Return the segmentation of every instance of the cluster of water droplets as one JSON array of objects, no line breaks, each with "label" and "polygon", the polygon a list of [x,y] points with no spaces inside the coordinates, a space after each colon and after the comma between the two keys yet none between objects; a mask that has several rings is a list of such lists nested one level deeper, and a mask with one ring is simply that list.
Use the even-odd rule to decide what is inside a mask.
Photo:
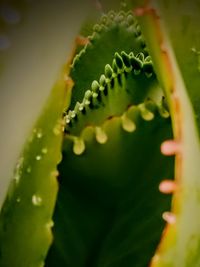
[{"label": "cluster of water droplets", "polygon": [[36,194],[35,193],[32,197],[32,204],[35,206],[41,206],[42,204],[42,197],[40,195]]},{"label": "cluster of water droplets", "polygon": [[22,174],[23,169],[24,159],[23,157],[20,157],[16,165],[14,173],[14,180],[16,183],[17,185],[19,182],[20,178]]}]

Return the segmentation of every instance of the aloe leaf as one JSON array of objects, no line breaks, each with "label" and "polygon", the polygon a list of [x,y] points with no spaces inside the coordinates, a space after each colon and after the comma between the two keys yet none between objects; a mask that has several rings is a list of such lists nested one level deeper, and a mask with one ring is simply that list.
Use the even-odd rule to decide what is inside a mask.
[{"label": "aloe leaf", "polygon": [[[162,196],[158,189],[163,176],[171,177],[173,172],[173,159],[168,159],[160,154],[160,144],[167,138],[172,138],[171,125],[169,114],[164,108],[162,103],[163,93],[157,82],[150,58],[142,53],[137,54],[115,53],[111,66],[106,63],[104,74],[100,73],[98,78],[89,85],[91,89],[86,91],[81,102],[74,105],[72,110],[67,110],[66,118],[65,139],[63,146],[63,159],[59,166],[59,181],[60,187],[54,215],[55,224],[53,230],[54,240],[47,257],[46,266],[124,266],[145,266],[150,261],[159,242],[165,223],[162,217],[163,212],[170,209],[171,196]],[[85,59],[82,55],[77,59],[84,70],[76,76],[82,79],[92,68],[85,63],[88,54],[86,50]],[[79,91],[84,89],[79,86],[73,88],[73,96],[76,101],[80,99]],[[136,202],[143,191],[149,196],[145,198],[141,197],[141,203]],[[141,258],[138,253],[142,250],[146,256]],[[135,244],[140,235],[145,238]],[[142,170],[141,166],[144,162],[146,167]],[[102,43],[105,36],[100,36],[101,40]],[[76,65],[72,64],[72,68],[76,69]]]},{"label": "aloe leaf", "polygon": [[0,90],[1,94],[0,101],[0,119],[1,123],[0,144],[1,151],[0,174],[0,207],[5,198],[7,189],[17,158],[34,122],[39,114],[60,72],[61,66],[65,64],[66,58],[70,56],[73,45],[73,40],[79,30],[80,26],[90,9],[88,2],[83,3],[79,1],[75,1],[71,5],[66,1],[38,1],[13,0],[11,1],[0,1]]},{"label": "aloe leaf", "polygon": [[[57,165],[61,158],[62,132],[62,113],[67,100],[69,102],[71,84],[68,84],[66,89],[66,83],[64,73],[53,89],[43,113],[36,124],[30,137],[19,159],[15,172],[13,180],[9,189],[8,194],[2,209],[0,219],[0,238],[1,242],[0,247],[0,266],[40,266],[44,260],[49,246],[52,240],[51,229],[53,223],[52,218],[52,214],[54,207],[58,188],[57,181]],[[26,253],[23,252],[26,247]]]},{"label": "aloe leaf", "polygon": [[[160,156],[160,143],[167,138],[171,138],[171,124],[169,119],[162,118],[157,114],[152,122],[146,121],[140,116],[139,108],[133,107],[128,114],[134,118],[138,112],[139,117],[134,122],[137,128],[134,132],[128,132],[122,126],[123,117],[114,117],[103,124],[100,129],[91,126],[85,127],[80,137],[85,144],[85,149],[79,156],[74,145],[82,145],[75,142],[70,135],[66,135],[66,139],[64,143],[63,159],[59,167],[59,176],[60,188],[54,216],[55,225],[53,229],[54,241],[46,261],[46,266],[53,266],[57,264],[61,266],[131,266],[145,266],[153,256],[165,224],[162,218],[162,213],[169,209],[171,197],[162,195],[157,188],[164,175],[171,178],[173,167],[173,160]],[[146,166],[141,173],[141,162],[146,162]],[[149,137],[154,137],[155,142],[149,143]],[[142,250],[144,254],[142,258],[139,256]],[[138,241],[140,235],[144,238]],[[146,191],[146,198],[142,195]],[[133,157],[137,153],[137,158]]]},{"label": "aloe leaf", "polygon": [[[58,189],[57,178],[57,165],[61,158],[61,148],[63,136],[62,115],[64,107],[68,107],[71,91],[72,83],[67,79],[68,65],[63,70],[51,93],[40,117],[37,121],[31,134],[25,145],[15,169],[14,176],[10,186],[0,214],[0,266],[42,266],[44,262],[48,249],[52,241],[51,227],[53,226],[52,215],[55,204]],[[15,1],[7,3],[1,3],[1,11],[5,4],[9,12],[3,20],[1,12],[1,36],[2,38],[2,32],[6,34],[4,39],[0,39],[0,46],[1,72],[0,77],[3,100],[7,100],[8,95],[12,92],[20,92],[24,98],[25,91],[21,92],[20,90],[29,90],[35,92],[37,88],[42,91],[41,98],[38,102],[42,102],[42,95],[54,84],[60,70],[60,66],[64,64],[66,54],[68,46],[66,44],[73,33],[68,35],[66,30],[63,26],[67,21],[66,13],[68,5],[65,1],[58,3],[48,3],[46,0],[41,3],[30,3],[30,5],[22,1]],[[9,17],[12,12],[16,12],[20,19],[14,25],[5,19],[13,19]],[[58,38],[61,42],[52,42],[50,46],[47,40],[53,36]],[[7,183],[1,176],[1,187],[6,191]],[[50,30],[46,31],[45,25],[49,26],[50,22],[54,23]],[[11,42],[9,46],[5,46],[7,38]],[[56,18],[59,14],[59,18],[56,22],[51,19]],[[1,195],[1,201],[4,197],[4,191]],[[77,25],[75,22],[74,31],[76,31]],[[34,68],[36,63],[39,68]],[[27,109],[26,114],[31,110]],[[37,17],[37,21],[32,19]],[[37,44],[33,41],[37,39]]]},{"label": "aloe leaf", "polygon": [[[53,90],[43,114],[39,119],[27,143],[17,166],[16,171],[0,216],[0,266],[41,266],[52,267],[57,266],[90,267],[143,267],[147,266],[164,267],[199,267],[200,262],[199,251],[199,182],[198,165],[200,161],[198,88],[199,80],[199,32],[197,26],[200,5],[198,0],[193,2],[190,8],[185,0],[174,1],[162,1],[121,1],[95,1],[97,9],[101,12],[113,8],[117,13],[112,11],[103,15],[99,23],[93,27],[94,33],[91,33],[91,24],[98,16],[97,12],[82,26],[81,35],[76,38],[77,46],[73,47],[76,54],[70,67],[65,67],[60,79]],[[133,12],[136,17],[128,10],[134,6]],[[180,9],[178,16],[174,9]],[[85,36],[90,31],[90,37]]]},{"label": "aloe leaf", "polygon": [[[200,262],[198,245],[200,239],[199,228],[200,230],[199,207],[199,200],[198,196],[200,191],[199,182],[199,169],[200,155],[199,136],[198,132],[199,126],[199,104],[198,106],[199,99],[198,95],[199,87],[198,58],[198,50],[200,39],[198,27],[199,16],[200,12],[199,7],[199,1],[193,1],[189,7],[188,2],[184,1],[169,2],[160,1],[154,6],[151,5],[137,9],[135,13],[139,15],[145,37],[154,63],[155,69],[166,93],[170,107],[173,125],[175,141],[179,148],[173,150],[176,154],[175,177],[177,185],[177,189],[174,194],[172,205],[172,211],[176,217],[176,223],[173,225],[168,225],[153,262],[151,266],[178,266],[199,266]],[[179,13],[175,12],[178,7]]]}]

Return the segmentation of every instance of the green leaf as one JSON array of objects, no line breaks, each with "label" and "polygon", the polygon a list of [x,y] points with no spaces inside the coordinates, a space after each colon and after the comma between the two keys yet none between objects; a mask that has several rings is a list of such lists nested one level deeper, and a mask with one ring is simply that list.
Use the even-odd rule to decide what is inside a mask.
[{"label": "green leaf", "polygon": [[[95,127],[87,126],[81,136],[85,143],[85,151],[79,156],[73,152],[73,141],[67,135],[64,144],[63,159],[59,167],[60,177],[59,175],[60,189],[54,217],[55,225],[53,231],[55,238],[47,259],[46,266],[98,266],[144,266],[150,261],[158,244],[165,223],[162,218],[162,213],[169,209],[171,197],[162,195],[157,188],[163,177],[171,177],[173,170],[173,161],[160,155],[160,143],[167,138],[171,138],[170,120],[162,118],[156,113],[154,120],[150,122],[143,119],[139,113],[139,109],[132,108],[129,114],[131,120],[136,116],[135,122],[137,129],[132,133],[128,132],[122,128],[122,117],[116,117],[105,122],[99,133]],[[154,142],[148,142],[151,137]]]},{"label": "green leaf", "polygon": [[77,101],[80,101],[83,97],[86,90],[90,88],[92,82],[99,76],[103,73],[106,64],[111,64],[114,56],[115,52],[121,53],[121,51],[126,51],[124,52],[129,53],[133,50],[135,54],[142,52],[146,55],[147,53],[144,40],[139,26],[137,22],[130,12],[124,12],[122,11],[118,13],[110,12],[106,15],[102,16],[100,23],[96,24],[93,28],[93,34],[89,38],[89,43],[78,53],[74,59],[73,64],[71,70],[71,76],[75,83],[72,96],[71,107],[73,107]]},{"label": "green leaf", "polygon": [[0,120],[1,124],[0,143],[0,147],[2,155],[0,165],[0,207],[5,198],[8,185],[11,179],[13,169],[18,156],[33,125],[39,115],[54,84],[60,72],[61,66],[65,65],[66,57],[70,57],[73,42],[82,22],[89,11],[89,3],[83,3],[79,1],[74,1],[70,6],[67,1],[63,0],[58,2],[45,0],[41,1],[9,0],[11,1],[2,0],[0,3],[0,88],[1,95],[0,100]]},{"label": "green leaf", "polygon": [[0,264],[2,267],[11,266],[40,266],[44,260],[50,244],[52,240],[51,232],[51,228],[53,224],[52,215],[55,203],[58,188],[57,181],[57,165],[61,159],[61,148],[63,135],[62,132],[62,113],[65,106],[69,103],[69,99],[72,85],[68,82],[67,86],[65,81],[66,69],[54,87],[42,114],[36,124],[31,134],[19,159],[9,191],[1,212],[0,219]]},{"label": "green leaf", "polygon": [[155,68],[158,77],[166,92],[172,118],[173,128],[177,149],[175,147],[176,159],[175,170],[177,189],[173,197],[172,207],[172,211],[176,217],[176,224],[167,227],[163,238],[152,266],[166,267],[191,266],[199,266],[200,262],[199,253],[200,229],[199,206],[200,182],[199,175],[200,149],[198,129],[199,129],[199,104],[199,88],[198,57],[198,49],[200,40],[198,20],[200,12],[199,5],[199,1],[193,1],[189,6],[187,1],[161,1],[155,3],[160,7],[155,9],[150,6],[137,9],[135,13],[139,15],[143,30]]},{"label": "green leaf", "polygon": [[[171,197],[162,195],[158,189],[163,177],[173,177],[173,159],[168,159],[160,154],[160,144],[167,138],[172,138],[170,116],[163,115],[162,96],[162,91],[158,85],[150,59],[141,53],[136,56],[123,52],[115,55],[111,66],[106,63],[104,76],[100,76],[99,83],[93,80],[90,91],[86,91],[82,101],[71,110],[67,111],[65,118],[67,122],[65,140],[63,146],[63,159],[59,166],[59,180],[60,188],[54,215],[55,224],[53,229],[54,241],[47,258],[46,267],[57,266],[131,266],[146,266],[150,261],[159,242],[165,223],[162,217],[163,212],[169,210]],[[85,71],[78,74],[81,81],[86,73],[90,71],[91,65],[88,69],[85,64],[87,53],[78,59]],[[80,87],[74,87],[73,94],[74,99],[80,100],[75,91]],[[96,99],[90,99],[94,94],[98,95]],[[145,256],[141,257],[141,250]],[[150,96],[154,101],[149,100]]]}]

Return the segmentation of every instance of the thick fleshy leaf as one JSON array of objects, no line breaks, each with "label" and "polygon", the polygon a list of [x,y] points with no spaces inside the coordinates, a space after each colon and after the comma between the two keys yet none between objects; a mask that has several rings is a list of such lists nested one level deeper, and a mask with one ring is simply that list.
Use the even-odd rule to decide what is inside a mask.
[{"label": "thick fleshy leaf", "polygon": [[[63,26],[68,20],[67,14],[68,8],[66,1],[52,2],[46,1],[30,3],[23,1],[1,1],[0,8],[0,48],[1,70],[0,76],[1,86],[1,107],[3,111],[8,110],[9,102],[9,95],[19,94],[24,102],[30,102],[30,107],[22,109],[24,114],[33,114],[32,108],[39,109],[41,104],[51,87],[55,84],[48,101],[30,136],[27,141],[16,167],[13,178],[0,214],[0,266],[4,267],[11,266],[42,266],[49,247],[52,241],[51,228],[53,224],[52,217],[58,189],[57,180],[57,165],[61,158],[61,148],[63,136],[62,115],[64,107],[68,106],[71,92],[72,82],[67,81],[68,67],[64,68],[56,84],[55,83],[62,65],[64,65],[66,53],[69,47],[68,38],[72,38],[77,31],[79,18],[68,36],[68,30]],[[2,175],[1,180],[1,203],[7,190],[7,182]],[[32,106],[35,99],[30,97],[31,94],[36,94],[37,90],[41,90],[37,105]],[[19,110],[14,112],[13,118],[19,123]],[[3,141],[4,132],[7,126],[4,118],[5,127],[2,127],[1,136]],[[18,134],[16,129],[12,124],[12,134]],[[10,153],[14,153],[12,148],[6,148]],[[8,111],[6,117],[9,124],[9,115]],[[53,35],[55,39],[49,43]],[[27,115],[29,119],[35,117]],[[10,131],[6,137],[10,138]],[[29,95],[26,100],[25,94]],[[22,106],[27,106],[23,102]]]},{"label": "thick fleshy leaf", "polygon": [[[54,216],[54,241],[47,258],[46,267],[56,266],[127,266],[146,266],[150,261],[159,242],[165,224],[162,217],[162,213],[169,209],[171,197],[162,195],[159,191],[159,184],[164,177],[173,177],[173,160],[165,158],[160,152],[160,145],[165,138],[171,138],[171,123],[168,112],[162,105],[163,94],[157,82],[150,59],[141,53],[137,56],[123,52],[115,55],[112,66],[106,65],[104,74],[99,80],[92,83],[91,90],[86,92],[81,104],[77,103],[73,110],[69,111],[65,117],[66,121],[66,139],[63,146],[63,159],[59,166],[59,178],[60,188]],[[89,71],[85,65],[85,73],[79,73],[79,80]],[[79,100],[75,93],[80,87],[74,87],[74,99]],[[80,64],[84,67],[85,59],[80,58]],[[141,252],[145,255],[141,258]],[[144,163],[145,168],[141,168]]]},{"label": "thick fleshy leaf", "polygon": [[[161,118],[157,112],[153,121],[144,121],[139,114],[139,109],[132,108],[129,115],[131,119],[135,118],[136,129],[132,134],[123,129],[121,117],[116,117],[105,122],[99,131],[94,127],[86,127],[83,131],[81,137],[85,144],[85,151],[80,155],[76,155],[74,149],[74,143],[67,134],[64,146],[63,159],[59,167],[60,177],[59,175],[60,189],[54,217],[55,224],[53,231],[55,238],[47,259],[46,266],[102,266],[146,266],[153,256],[164,227],[164,222],[162,218],[162,213],[169,210],[171,197],[162,195],[157,188],[164,177],[172,177],[173,171],[173,161],[160,155],[160,143],[167,138],[171,138],[171,124],[169,119]],[[149,143],[149,137],[154,141]]]},{"label": "thick fleshy leaf", "polygon": [[63,133],[62,113],[64,108],[69,100],[72,84],[68,83],[66,87],[65,74],[63,74],[53,89],[43,113],[36,124],[30,137],[26,144],[16,167],[13,180],[10,187],[0,215],[0,264],[2,267],[13,266],[41,266],[45,258],[47,252],[52,240],[51,232],[51,228],[53,224],[52,215],[54,208],[58,189],[57,180],[57,165],[61,159],[61,149]]},{"label": "thick fleshy leaf", "polygon": [[199,129],[199,92],[199,85],[200,79],[198,67],[198,51],[200,42],[199,25],[199,1],[192,1],[190,4],[186,1],[157,1],[154,5],[140,8],[134,11],[140,18],[144,34],[147,41],[154,65],[160,81],[165,89],[171,113],[174,131],[175,141],[172,147],[176,156],[175,172],[176,176],[177,190],[174,195],[173,200],[172,211],[176,217],[176,223],[172,226],[168,226],[152,266],[166,267],[191,266],[197,267],[200,263],[199,250],[200,230],[200,219],[199,215],[200,205],[199,199],[200,189],[200,178],[198,169],[200,160],[200,149],[198,129]]},{"label": "thick fleshy leaf", "polygon": [[[129,54],[132,50],[136,55],[140,52],[147,53],[144,40],[141,34],[140,28],[137,22],[130,12],[124,12],[122,11],[118,13],[112,12],[102,17],[100,23],[95,25],[93,29],[93,34],[88,38],[88,43],[75,58],[72,67],[71,72],[71,76],[75,83],[72,96],[71,107],[73,107],[77,101],[81,101],[83,97],[86,90],[90,89],[92,82],[104,72],[104,68],[106,64],[111,64],[115,53],[118,52],[125,51]],[[117,42],[113,41],[117,39]]]},{"label": "thick fleshy leaf", "polygon": [[84,20],[89,9],[89,2],[74,1],[69,5],[68,1],[63,0],[55,1],[50,1],[46,0],[40,1],[12,0],[2,0],[0,3],[0,120],[1,124],[0,141],[1,158],[0,165],[0,207],[5,198],[8,185],[10,181],[17,158],[34,123],[39,115],[54,84],[59,74],[61,67],[66,63],[66,58],[70,56],[73,43],[83,19]]}]

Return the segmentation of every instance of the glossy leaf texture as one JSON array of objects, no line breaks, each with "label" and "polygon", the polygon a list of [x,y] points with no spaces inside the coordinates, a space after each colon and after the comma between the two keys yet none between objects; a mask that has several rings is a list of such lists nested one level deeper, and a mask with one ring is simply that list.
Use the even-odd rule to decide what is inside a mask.
[{"label": "glossy leaf texture", "polygon": [[61,117],[66,101],[66,97],[70,98],[70,84],[66,85],[64,73],[53,89],[43,113],[36,124],[29,139],[28,140],[17,164],[13,179],[1,212],[0,221],[0,238],[1,242],[0,247],[0,266],[40,266],[44,260],[49,246],[52,240],[51,229],[53,225],[52,216],[58,188],[57,179],[57,165],[61,159],[61,148],[63,136],[62,132],[63,124]]},{"label": "glossy leaf texture", "polygon": [[[33,125],[40,113],[52,88],[55,83],[62,68],[66,62],[66,58],[70,57],[73,46],[74,40],[84,19],[90,8],[88,2],[82,3],[76,0],[70,5],[66,0],[52,1],[45,0],[41,1],[11,0],[2,0],[0,3],[0,99],[0,120],[1,124],[0,143],[1,156],[0,169],[0,207],[5,198],[8,185],[10,181],[15,163],[23,145]],[[76,10],[76,16],[73,15]]]},{"label": "glossy leaf texture", "polygon": [[[57,166],[61,158],[61,149],[63,137],[63,131],[62,116],[64,108],[68,107],[71,91],[72,81],[67,80],[68,66],[64,66],[67,47],[73,44],[67,44],[68,38],[73,38],[78,27],[76,22],[71,33],[67,37],[67,30],[61,26],[67,22],[66,11],[68,6],[65,1],[60,1],[58,5],[47,1],[41,3],[22,1],[1,1],[0,6],[0,64],[1,100],[1,108],[11,104],[6,101],[9,95],[17,94],[22,95],[22,99],[30,103],[27,109],[22,111],[27,114],[33,114],[32,101],[35,97],[37,90],[41,90],[39,99],[33,110],[40,110],[40,104],[44,100],[45,90],[49,91],[53,88],[40,116],[30,133],[29,137],[19,157],[9,189],[7,189],[7,185],[11,178],[1,175],[1,202],[4,200],[0,216],[0,266],[42,266],[52,239],[51,228],[53,224],[52,217],[58,189],[57,176]],[[20,125],[15,129],[15,122],[12,126],[12,133],[8,133],[6,137],[14,136],[13,140],[18,140],[15,136]],[[56,41],[49,44],[48,39],[53,36],[61,40],[60,44]],[[20,121],[19,115],[17,108],[12,116],[16,121]],[[3,132],[7,129],[5,121],[11,115],[3,113],[6,118],[4,118],[5,127],[1,127]],[[6,147],[10,153],[14,153],[14,148]],[[46,30],[49,23],[53,24],[49,31]],[[58,15],[60,20],[53,21]],[[24,96],[28,92],[28,99]],[[3,196],[7,190],[7,197]],[[26,102],[21,105],[26,107]]]},{"label": "glossy leaf texture", "polygon": [[[46,261],[46,266],[131,266],[146,266],[150,261],[159,242],[165,223],[162,217],[164,212],[170,210],[171,196],[164,196],[159,190],[159,185],[164,177],[173,177],[173,159],[164,157],[160,151],[160,145],[166,138],[172,138],[171,122],[167,108],[164,104],[164,95],[158,83],[148,52],[141,49],[140,42],[132,34],[135,30],[139,30],[137,22],[130,12],[126,15],[122,12],[116,14],[112,12],[103,17],[98,29],[108,21],[107,39],[104,31],[100,31],[97,38],[96,29],[93,39],[75,58],[70,72],[75,82],[72,95],[73,104],[66,111],[65,119],[66,123],[65,134],[65,140],[63,146],[63,159],[59,166],[59,181],[60,187],[54,215],[54,240]],[[130,21],[136,21],[130,33],[132,54],[129,47],[119,52],[116,42],[108,42],[108,38],[112,38],[112,29],[117,29],[115,33],[129,34],[126,25],[128,15]],[[112,52],[108,63],[102,51],[106,51],[106,55]],[[113,23],[109,25],[110,15],[117,19]],[[91,64],[95,57],[95,64]]]},{"label": "glossy leaf texture", "polygon": [[[152,2],[150,0],[147,6],[136,9],[135,13],[139,16],[143,31],[146,38],[152,59],[161,84],[165,90],[170,108],[172,118],[174,135],[175,139],[174,144],[178,145],[174,151],[176,155],[175,166],[175,177],[177,189],[173,197],[172,207],[172,211],[176,217],[176,224],[167,227],[161,243],[158,249],[156,257],[151,266],[199,266],[200,262],[199,253],[200,228],[199,207],[199,197],[200,189],[199,184],[200,178],[198,169],[200,160],[199,129],[199,88],[198,51],[200,39],[199,30],[199,1],[193,1],[189,3],[186,1],[158,1]],[[193,222],[189,226],[189,221]],[[179,12],[176,11],[178,7]]]},{"label": "glossy leaf texture", "polygon": [[[198,20],[200,12],[200,0],[194,0],[190,6],[186,0],[168,1],[95,1],[96,8],[103,14],[100,20],[92,27],[96,14],[84,23],[76,40],[75,55],[70,59],[71,67],[65,69],[53,90],[43,114],[39,119],[26,145],[16,169],[14,180],[10,188],[0,216],[0,265],[4,266],[89,267],[147,267],[199,267],[200,262],[199,251],[200,230],[199,208],[199,167],[200,157],[199,134],[199,37]],[[51,233],[51,226],[53,233],[53,243]]]}]

